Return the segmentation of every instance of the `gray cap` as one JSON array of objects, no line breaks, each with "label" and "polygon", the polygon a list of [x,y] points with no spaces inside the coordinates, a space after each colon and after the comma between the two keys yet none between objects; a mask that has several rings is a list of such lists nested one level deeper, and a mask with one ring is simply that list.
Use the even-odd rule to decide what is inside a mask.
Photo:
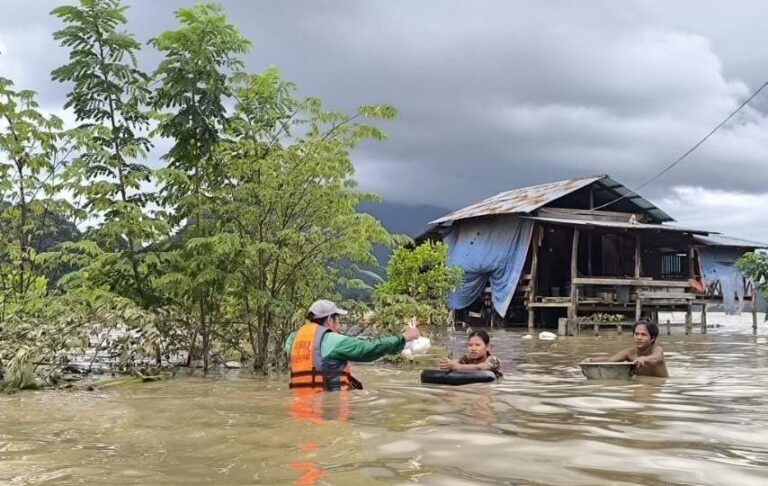
[{"label": "gray cap", "polygon": [[335,314],[343,315],[347,315],[348,311],[338,308],[334,302],[327,300],[320,299],[316,301],[310,306],[309,311],[314,318],[323,318]]}]

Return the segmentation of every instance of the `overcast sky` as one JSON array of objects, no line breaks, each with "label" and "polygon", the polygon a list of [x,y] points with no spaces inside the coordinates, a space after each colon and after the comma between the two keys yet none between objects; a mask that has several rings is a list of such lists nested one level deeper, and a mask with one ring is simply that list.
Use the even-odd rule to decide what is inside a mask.
[{"label": "overcast sky", "polygon": [[[363,145],[354,156],[361,187],[379,192],[387,201],[436,205],[451,210],[511,188],[586,175],[606,173],[635,188],[682,154],[721,121],[768,78],[768,1],[701,1],[424,1],[402,0],[360,1],[226,1],[221,2],[229,17],[254,44],[245,60],[251,72],[274,64],[307,95],[320,97],[328,107],[352,111],[359,104],[390,102],[400,111],[397,120],[382,124],[389,140]],[[640,192],[683,224],[768,242],[768,88],[750,106],[675,169]],[[44,108],[60,109],[67,87],[50,82],[50,71],[65,61],[66,54],[51,38],[59,23],[47,13],[61,2],[0,0],[0,75],[12,78],[18,87],[38,90]],[[128,27],[142,42],[175,25],[173,9],[193,2],[131,0]],[[149,71],[155,67],[156,57],[147,47],[142,66]]]}]

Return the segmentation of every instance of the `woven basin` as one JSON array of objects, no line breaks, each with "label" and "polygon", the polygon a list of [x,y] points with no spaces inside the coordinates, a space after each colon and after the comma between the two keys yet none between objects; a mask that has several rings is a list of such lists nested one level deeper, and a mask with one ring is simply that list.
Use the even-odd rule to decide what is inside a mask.
[{"label": "woven basin", "polygon": [[591,380],[626,380],[631,379],[634,374],[634,364],[630,362],[589,362],[585,363],[580,363],[579,365],[585,377]]}]

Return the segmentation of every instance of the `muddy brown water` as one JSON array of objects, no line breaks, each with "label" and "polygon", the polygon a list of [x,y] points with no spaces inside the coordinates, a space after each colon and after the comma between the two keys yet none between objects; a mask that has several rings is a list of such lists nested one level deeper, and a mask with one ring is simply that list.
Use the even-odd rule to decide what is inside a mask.
[{"label": "muddy brown water", "polygon": [[[522,340],[520,332],[496,331],[491,335],[495,353],[503,359],[507,378],[498,384],[449,387],[419,385],[419,368],[357,367],[357,373],[368,388],[363,392],[322,394],[313,398],[293,396],[282,380],[257,378],[241,372],[213,378],[191,377],[103,391],[49,391],[0,396],[0,484],[188,485],[207,484],[406,484],[455,485],[486,484],[573,485],[764,485],[768,483],[768,331],[764,324],[756,337],[746,325],[716,329],[707,334],[662,336],[672,377],[666,380],[643,378],[620,382],[587,382],[575,364],[582,358],[610,352],[630,343],[630,335],[568,338],[551,342]],[[460,353],[464,335],[447,342]]]}]

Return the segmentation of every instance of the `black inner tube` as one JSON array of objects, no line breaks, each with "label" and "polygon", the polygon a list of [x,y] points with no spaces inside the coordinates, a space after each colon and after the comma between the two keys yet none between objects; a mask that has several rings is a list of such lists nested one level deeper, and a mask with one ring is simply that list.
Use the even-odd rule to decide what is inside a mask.
[{"label": "black inner tube", "polygon": [[449,371],[438,369],[424,369],[421,373],[421,383],[425,383],[447,385],[462,385],[474,383],[489,383],[495,381],[496,377],[494,373],[490,371]]}]

